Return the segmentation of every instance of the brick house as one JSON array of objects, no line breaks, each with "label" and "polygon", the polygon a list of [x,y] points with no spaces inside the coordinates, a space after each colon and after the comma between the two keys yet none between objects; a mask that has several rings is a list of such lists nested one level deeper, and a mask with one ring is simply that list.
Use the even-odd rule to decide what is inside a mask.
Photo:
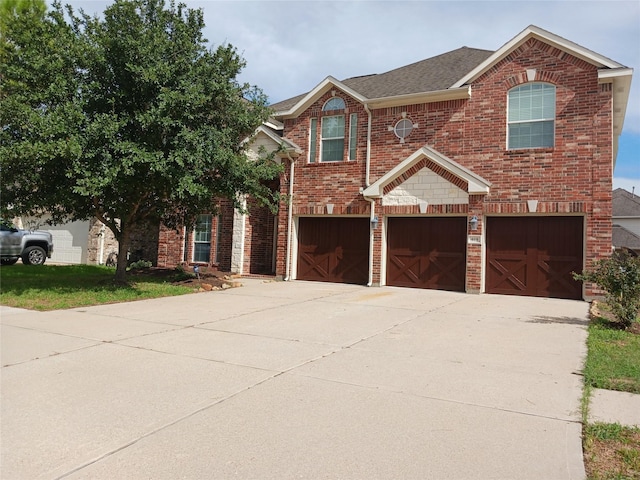
[{"label": "brick house", "polygon": [[253,144],[273,148],[284,145],[280,158],[286,168],[275,186],[286,196],[276,216],[256,207],[245,217],[223,203],[218,218],[204,215],[195,232],[159,232],[158,265],[172,266],[181,261],[209,263],[241,273],[271,273],[287,280],[294,279],[580,299],[598,294],[592,285],[575,282],[570,274],[611,253],[612,174],[633,71],[610,59],[532,25],[494,52],[465,47],[387,72],[340,80],[328,76],[309,92],[275,104],[273,121],[260,127]]},{"label": "brick house", "polygon": [[618,188],[613,191],[612,198],[612,219],[613,223],[612,242],[614,250],[624,248],[631,250],[640,256],[640,198],[633,192],[629,192],[621,188]]}]

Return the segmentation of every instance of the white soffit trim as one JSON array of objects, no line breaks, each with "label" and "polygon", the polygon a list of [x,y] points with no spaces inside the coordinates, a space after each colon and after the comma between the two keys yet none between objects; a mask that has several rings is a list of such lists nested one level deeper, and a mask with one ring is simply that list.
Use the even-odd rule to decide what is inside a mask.
[{"label": "white soffit trim", "polygon": [[282,130],[284,129],[284,125],[283,123],[278,121],[273,118],[269,118],[268,120],[264,122],[264,126],[265,125],[276,130]]},{"label": "white soffit trim", "polygon": [[274,116],[280,119],[287,118],[295,118],[302,112],[305,110],[322,95],[331,89],[334,88],[338,89],[362,103],[366,103],[368,99],[331,76],[328,76],[295,105],[288,110],[280,111],[275,112]]},{"label": "white soffit trim", "polygon": [[408,157],[363,191],[363,196],[371,198],[379,198],[383,196],[384,187],[393,181],[425,157],[437,164],[454,175],[464,180],[468,183],[468,194],[488,194],[491,183],[483,178],[444,155],[428,146],[424,146]]},{"label": "white soffit trim", "polygon": [[501,60],[515,49],[532,37],[537,38],[546,43],[554,46],[600,68],[608,68],[613,69],[624,68],[624,66],[608,58],[552,33],[533,25],[532,24],[500,48],[486,60],[458,81],[453,84],[451,88],[456,88],[470,82],[481,75],[497,62]]},{"label": "white soffit trim", "polygon": [[613,103],[613,131],[615,135],[620,135],[622,130],[627,108],[633,73],[633,69],[629,68],[622,68],[613,70],[599,70],[598,75],[599,83],[612,83]]}]

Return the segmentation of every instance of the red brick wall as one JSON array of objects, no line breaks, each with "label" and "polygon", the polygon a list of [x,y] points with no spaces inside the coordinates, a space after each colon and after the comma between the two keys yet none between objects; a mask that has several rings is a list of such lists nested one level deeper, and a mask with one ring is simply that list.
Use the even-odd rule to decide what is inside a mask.
[{"label": "red brick wall", "polygon": [[[365,183],[367,128],[367,114],[363,105],[342,92],[336,90],[338,96],[345,101],[346,109],[341,111],[322,112],[322,105],[333,96],[328,92],[322,96],[299,117],[285,122],[285,136],[305,150],[305,154],[296,161],[295,179],[294,214],[298,215],[303,214],[326,213],[325,206],[329,202],[335,205],[333,214],[368,212],[368,204],[358,192]],[[358,114],[357,133],[357,147],[356,160],[320,163],[317,158],[314,163],[308,163],[308,153],[310,126],[310,118],[317,118],[317,150],[319,155],[321,138],[321,117],[344,113],[345,117],[345,143],[344,158],[347,158],[349,134],[349,116],[354,113]]]},{"label": "red brick wall", "polygon": [[[221,198],[218,202],[218,211],[214,213],[212,224],[210,259],[207,265],[216,266],[219,270],[228,271],[231,267],[231,256],[233,217],[234,211],[232,201]],[[183,262],[185,257],[187,265],[193,265],[193,250],[192,231],[187,231],[187,248],[185,253],[185,229],[181,227],[176,230],[163,225],[159,227],[157,265],[161,267],[172,268]],[[216,252],[220,261],[216,262]],[[217,234],[220,228],[220,235]]]},{"label": "red brick wall", "polygon": [[[471,84],[471,99],[431,103],[373,110],[371,146],[371,183],[423,146],[428,145],[491,182],[490,194],[483,196],[471,196],[469,205],[430,205],[427,213],[462,213],[475,214],[481,219],[477,235],[482,233],[482,215],[528,213],[526,200],[539,200],[538,213],[574,213],[586,216],[586,265],[611,252],[612,94],[610,84],[599,84],[596,67],[532,38],[503,59]],[[346,120],[349,113],[358,112],[358,153],[356,161],[309,164],[304,154],[296,163],[293,206],[293,215],[325,214],[326,203],[334,203],[334,214],[360,214],[369,212],[369,204],[358,191],[365,186],[367,115],[363,107],[337,88],[337,94],[347,103]],[[556,102],[555,147],[507,151],[507,125],[506,118],[507,96],[510,89],[527,81],[526,69],[536,69],[536,81],[546,81],[556,86]],[[309,144],[309,118],[321,118],[321,106],[332,95],[328,92],[297,118],[285,121],[285,136],[306,150]],[[468,246],[467,289],[472,291],[481,289],[481,247]],[[389,128],[402,118],[403,111],[417,126],[402,144]],[[281,208],[278,243],[278,272],[284,272],[284,253],[286,245],[286,208]],[[417,213],[417,206],[377,208],[376,213]],[[380,251],[378,233],[374,253],[379,259]],[[592,285],[587,285],[586,296],[596,293]],[[379,277],[380,266],[376,264],[373,276]],[[283,180],[282,190],[285,194],[289,185]]]}]

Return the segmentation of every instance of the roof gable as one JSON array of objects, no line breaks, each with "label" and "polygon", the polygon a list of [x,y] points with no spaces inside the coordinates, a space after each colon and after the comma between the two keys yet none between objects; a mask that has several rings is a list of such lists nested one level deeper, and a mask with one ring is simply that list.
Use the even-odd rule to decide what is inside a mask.
[{"label": "roof gable", "polygon": [[531,25],[497,50],[482,62],[451,85],[450,88],[457,88],[469,83],[480,76],[488,70],[495,64],[500,61],[531,38],[535,38],[540,40],[600,68],[616,69],[625,68],[623,65],[552,33],[538,27]]},{"label": "roof gable", "polygon": [[464,88],[526,42],[533,38],[557,48],[598,68],[598,78],[601,83],[613,83],[613,101],[614,167],[618,148],[618,136],[621,134],[627,107],[633,69],[628,68],[606,57],[559,36],[538,27],[531,25],[521,32],[495,52],[465,47],[380,74],[367,75],[339,81],[330,76],[324,80],[310,92],[272,105],[278,118],[295,118],[320,96],[332,87],[338,88],[354,98],[372,108],[379,108],[469,98],[471,94],[470,87]]},{"label": "roof gable", "polygon": [[247,145],[250,149],[256,150],[256,154],[259,147],[264,147],[269,151],[274,151],[282,148],[283,154],[295,157],[299,156],[302,152],[301,148],[293,142],[286,138],[280,136],[277,131],[264,124],[263,124],[254,131],[253,135],[244,139],[242,143]]},{"label": "roof gable", "polygon": [[[289,108],[276,111],[275,116],[281,118],[293,117],[308,108],[321,96],[333,88],[339,89],[348,95],[361,102],[365,102],[366,98],[343,83],[330,76],[328,76],[312,90],[306,94],[294,98],[296,99],[295,103],[288,102],[287,105]],[[277,104],[271,107],[277,109],[282,107],[283,101],[281,104]]]},{"label": "roof gable", "polygon": [[470,194],[479,194],[483,195],[489,193],[490,182],[472,172],[446,156],[428,146],[424,146],[416,151],[371,185],[364,190],[363,194],[365,197],[376,198],[382,197],[388,189],[387,186],[399,185],[410,176],[416,173],[422,168],[421,163],[426,159],[444,173],[448,172],[459,180],[452,179],[452,183],[460,184],[457,186],[463,186],[466,182],[466,191]]}]

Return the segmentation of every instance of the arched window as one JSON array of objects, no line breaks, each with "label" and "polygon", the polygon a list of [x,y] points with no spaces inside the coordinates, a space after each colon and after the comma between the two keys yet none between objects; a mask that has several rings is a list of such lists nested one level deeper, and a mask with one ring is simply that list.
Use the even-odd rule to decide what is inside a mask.
[{"label": "arched window", "polygon": [[329,99],[324,105],[322,109],[324,111],[341,110],[345,110],[345,103],[343,99],[339,97],[334,97],[330,99]]},{"label": "arched window", "polygon": [[529,83],[511,89],[508,93],[508,149],[520,149],[544,147],[554,147],[555,118],[556,86],[544,83]]},{"label": "arched window", "polygon": [[[325,102],[321,109],[323,113],[320,117],[320,123],[317,118],[310,118],[309,144],[309,163],[322,162],[338,162],[346,160],[356,160],[357,152],[357,130],[358,126],[356,113],[349,113],[348,118],[348,126],[346,122],[346,104],[342,98],[334,96]],[[348,138],[348,145],[344,144]]]}]

